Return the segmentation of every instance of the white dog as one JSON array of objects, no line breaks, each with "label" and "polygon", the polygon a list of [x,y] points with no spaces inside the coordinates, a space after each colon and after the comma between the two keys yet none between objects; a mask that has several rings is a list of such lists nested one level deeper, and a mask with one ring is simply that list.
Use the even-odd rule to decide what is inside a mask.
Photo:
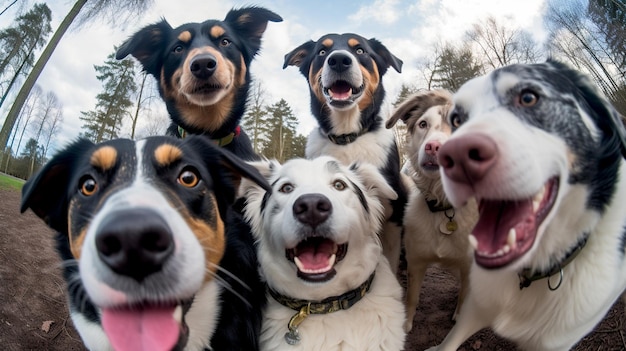
[{"label": "white dog", "polygon": [[254,234],[258,242],[258,254],[262,273],[268,284],[268,304],[264,312],[260,344],[262,350],[397,350],[403,349],[405,335],[402,326],[405,318],[401,288],[384,257],[377,233],[384,217],[381,200],[395,197],[395,193],[375,167],[368,164],[345,166],[332,157],[324,156],[312,160],[296,159],[288,161],[282,166],[276,162],[258,162],[254,164],[267,178],[273,189],[271,193],[249,182],[242,186],[247,201],[245,215],[252,225]]},{"label": "white dog", "polygon": [[449,269],[460,278],[460,285],[457,306],[451,319],[455,320],[469,287],[469,274],[472,258],[468,237],[478,218],[478,212],[474,201],[460,207],[452,207],[443,190],[437,157],[438,149],[450,138],[451,128],[446,119],[452,103],[452,95],[446,90],[420,91],[410,96],[398,108],[387,122],[387,128],[391,128],[400,119],[407,125],[408,136],[407,151],[408,160],[406,169],[413,180],[416,188],[410,195],[404,218],[404,242],[408,273],[406,299],[407,318],[404,329],[408,332],[412,329],[414,315],[419,302],[419,296],[426,271],[430,264],[438,264]]},{"label": "white dog", "polygon": [[490,327],[498,334],[513,341],[526,350],[568,350],[595,327],[626,288],[626,203],[625,132],[617,113],[585,76],[555,61],[540,64],[508,66],[467,82],[454,97],[454,106],[448,118],[454,130],[452,136],[439,150],[445,192],[456,207],[474,198],[478,201],[480,217],[470,239],[475,251],[470,281],[470,290],[455,325],[437,350],[456,350],[461,343],[481,328]]}]

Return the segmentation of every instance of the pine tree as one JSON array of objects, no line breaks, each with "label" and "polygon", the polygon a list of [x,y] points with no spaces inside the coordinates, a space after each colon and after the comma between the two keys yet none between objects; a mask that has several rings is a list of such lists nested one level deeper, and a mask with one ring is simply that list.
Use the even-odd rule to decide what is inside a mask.
[{"label": "pine tree", "polygon": [[435,77],[433,80],[433,86],[438,88],[447,89],[454,92],[458,90],[463,83],[479,75],[482,71],[482,67],[475,59],[471,49],[467,48],[456,49],[451,46],[446,46],[442,51],[441,57],[435,69]]},{"label": "pine tree", "polygon": [[264,107],[264,98],[265,92],[261,85],[260,81],[255,81],[251,88],[251,91],[247,111],[243,118],[242,125],[251,140],[254,152],[259,153],[263,145],[267,140],[268,130],[264,122],[267,118],[267,110],[265,105]]},{"label": "pine tree", "polygon": [[103,66],[94,66],[98,74],[97,78],[103,83],[103,92],[96,96],[97,101],[95,110],[91,111],[81,111],[82,116],[78,117],[84,122],[83,127],[86,131],[82,135],[97,143],[106,140],[117,138],[124,118],[126,116],[130,116],[128,110],[133,104],[131,100],[131,95],[135,93],[137,89],[137,84],[135,78],[134,62],[129,59],[119,61],[115,59],[115,51],[107,57]]},{"label": "pine tree", "polygon": [[268,130],[268,138],[269,142],[263,148],[263,155],[269,158],[276,159],[282,163],[292,155],[292,148],[296,134],[296,129],[298,121],[291,108],[285,100],[281,99],[280,101],[266,108],[267,114],[267,118],[264,122]]}]

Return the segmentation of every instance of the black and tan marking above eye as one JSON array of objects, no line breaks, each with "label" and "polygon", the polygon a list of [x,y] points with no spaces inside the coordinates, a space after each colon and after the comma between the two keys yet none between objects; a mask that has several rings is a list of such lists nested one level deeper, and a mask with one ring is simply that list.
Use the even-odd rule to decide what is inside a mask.
[{"label": "black and tan marking above eye", "polygon": [[110,146],[102,146],[95,151],[92,155],[90,160],[90,164],[95,168],[102,172],[105,172],[110,170],[116,165],[118,156],[117,151],[114,147]]},{"label": "black and tan marking above eye", "polygon": [[169,144],[163,144],[155,149],[154,154],[155,159],[158,165],[162,167],[166,167],[179,160],[183,157],[183,151],[179,147]]}]

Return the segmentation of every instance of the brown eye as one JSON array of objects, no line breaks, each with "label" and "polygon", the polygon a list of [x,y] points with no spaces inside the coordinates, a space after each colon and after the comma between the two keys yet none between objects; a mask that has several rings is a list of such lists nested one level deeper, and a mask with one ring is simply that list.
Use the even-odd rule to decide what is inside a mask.
[{"label": "brown eye", "polygon": [[177,179],[178,183],[184,186],[185,187],[190,188],[194,187],[198,184],[200,179],[199,178],[197,174],[191,170],[186,169],[188,170],[183,170],[180,174]]},{"label": "brown eye", "polygon": [[337,190],[341,191],[345,189],[347,186],[345,182],[341,180],[337,180],[333,183],[333,187]]},{"label": "brown eye", "polygon": [[81,185],[80,188],[81,193],[86,196],[92,196],[98,190],[98,186],[96,182],[93,178],[89,177],[83,180]]},{"label": "brown eye", "polygon": [[290,183],[285,183],[279,188],[279,192],[284,193],[290,193],[295,189],[293,185]]},{"label": "brown eye", "polygon": [[229,46],[231,44],[231,40],[225,38],[220,41],[220,46],[225,47]]},{"label": "brown eye", "polygon": [[421,121],[418,123],[418,127],[421,129],[423,129],[427,128],[428,124],[426,121]]},{"label": "brown eye", "polygon": [[450,117],[450,123],[452,127],[456,128],[460,127],[461,123],[461,121],[460,117],[458,113],[453,113]]},{"label": "brown eye", "polygon": [[519,104],[523,107],[531,107],[535,105],[538,101],[539,98],[537,94],[531,91],[522,91],[522,92],[519,97]]}]

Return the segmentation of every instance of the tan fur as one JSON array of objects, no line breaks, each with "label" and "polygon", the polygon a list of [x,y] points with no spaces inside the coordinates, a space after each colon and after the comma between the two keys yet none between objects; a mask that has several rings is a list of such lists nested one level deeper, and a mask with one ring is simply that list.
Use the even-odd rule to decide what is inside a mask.
[{"label": "tan fur", "polygon": [[218,38],[223,35],[224,35],[226,31],[225,30],[223,27],[216,25],[212,27],[210,31],[210,35],[214,38]]},{"label": "tan fur", "polygon": [[166,166],[178,160],[182,157],[182,151],[177,147],[173,145],[167,144],[163,144],[156,149],[154,153],[155,158],[157,162],[160,166]]},{"label": "tan fur", "polygon": [[183,42],[188,43],[192,38],[192,36],[190,32],[188,31],[184,31],[179,34],[178,39]]},{"label": "tan fur", "polygon": [[110,146],[103,146],[95,151],[92,155],[90,161],[91,165],[95,167],[100,169],[101,171],[105,171],[109,170],[115,166],[117,158],[117,153],[116,149]]},{"label": "tan fur", "polygon": [[[437,212],[431,212],[426,201],[435,199],[440,206],[450,204],[444,194],[439,171],[425,171],[421,166],[420,150],[423,154],[426,142],[437,140],[443,144],[451,134],[451,129],[445,118],[450,105],[450,94],[446,91],[424,91],[411,96],[396,111],[389,121],[392,125],[401,118],[407,125],[410,132],[408,139],[408,151],[409,165],[404,171],[412,178],[414,183],[406,209],[404,220],[405,233],[404,238],[408,275],[408,285],[406,295],[407,320],[404,327],[407,332],[412,329],[415,312],[419,302],[419,296],[424,276],[429,265],[437,264],[453,271],[460,280],[460,289],[456,309],[452,318],[454,320],[459,312],[469,287],[469,272],[472,260],[468,237],[478,218],[476,203],[472,202],[463,207]],[[449,216],[459,225],[457,230],[448,234],[439,229],[449,221]],[[419,128],[420,122],[427,122],[427,128]]]}]

